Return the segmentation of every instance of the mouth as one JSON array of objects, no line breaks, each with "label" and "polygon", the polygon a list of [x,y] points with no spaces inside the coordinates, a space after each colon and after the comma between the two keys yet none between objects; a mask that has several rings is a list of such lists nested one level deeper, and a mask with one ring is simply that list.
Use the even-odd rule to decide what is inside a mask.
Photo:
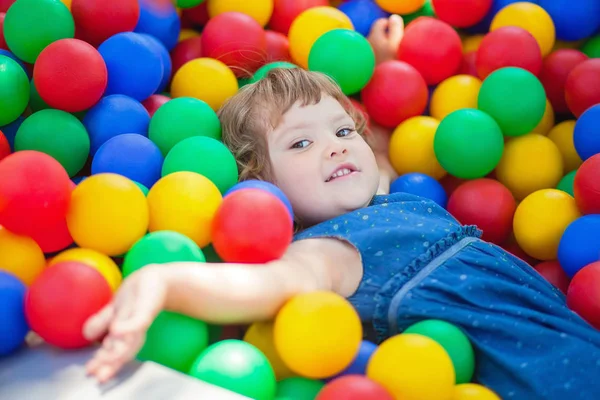
[{"label": "mouth", "polygon": [[337,167],[325,182],[330,182],[339,179],[341,179],[346,177],[351,176],[359,172],[357,168],[352,164],[345,163]]}]

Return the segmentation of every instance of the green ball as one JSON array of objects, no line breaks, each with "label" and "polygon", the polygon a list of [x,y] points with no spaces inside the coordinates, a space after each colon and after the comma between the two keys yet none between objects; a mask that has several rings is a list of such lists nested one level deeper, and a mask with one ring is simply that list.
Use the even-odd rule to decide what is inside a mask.
[{"label": "green ball", "polygon": [[188,97],[180,97],[169,101],[161,106],[155,113],[152,118],[149,125],[149,137],[159,148],[165,157],[177,143],[187,138],[197,136],[204,136],[219,140],[221,139],[221,124],[216,114],[208,104],[201,100]]},{"label": "green ball", "polygon": [[223,143],[217,140],[208,137],[198,136],[194,136],[183,140],[175,145],[169,152],[165,158],[162,169],[162,175],[163,177],[175,172],[186,171],[199,173],[213,182],[223,194],[230,188],[236,184],[238,180],[238,172],[236,160],[233,155]]},{"label": "green ball", "polygon": [[432,5],[431,0],[426,0],[424,4],[420,9],[413,13],[403,16],[404,22],[406,26],[413,21],[419,17],[423,16],[436,18],[435,11]]},{"label": "green ball", "polygon": [[194,377],[206,382],[256,400],[273,400],[276,389],[276,381],[274,372],[266,356],[252,345],[243,341],[231,339],[218,342],[208,347],[196,360],[190,370],[189,374]]},{"label": "green ball", "polygon": [[251,83],[252,83],[252,79],[247,77],[242,77],[238,79],[238,87],[241,88]]},{"label": "green ball", "polygon": [[146,235],[135,243],[125,256],[122,270],[124,278],[148,264],[158,264],[181,261],[182,262],[205,262],[205,258],[201,250],[194,241],[182,234],[172,231],[157,231]]},{"label": "green ball", "polygon": [[221,325],[207,324],[208,328],[209,340],[209,345],[213,344],[219,341],[223,331],[223,327]]},{"label": "green ball", "polygon": [[205,247],[202,250],[208,263],[222,263],[223,261],[217,253],[212,244],[210,244]]},{"label": "green ball", "polygon": [[74,37],[75,27],[72,15],[67,7],[59,0],[18,0],[7,10],[4,21],[4,36],[9,49],[20,59],[33,64],[43,49],[57,40]]},{"label": "green ball", "polygon": [[557,186],[557,189],[565,192],[571,195],[572,196],[574,196],[574,181],[577,170],[574,170],[565,175],[559,182]]},{"label": "green ball", "polygon": [[403,332],[406,333],[419,334],[431,338],[440,344],[446,351],[450,357],[454,366],[456,377],[456,384],[470,383],[474,372],[475,362],[474,352],[471,343],[465,334],[456,326],[444,321],[438,320],[426,320],[418,323],[414,324]]},{"label": "green ball", "polygon": [[314,400],[325,384],[323,381],[310,379],[302,377],[291,377],[278,382],[276,391],[275,400]]},{"label": "green ball", "polygon": [[504,134],[508,136],[520,136],[531,132],[541,121],[546,107],[546,95],[544,87],[535,75],[523,69],[514,67],[507,67],[496,70],[483,81],[478,97],[478,109],[485,112],[495,119]]},{"label": "green ball", "polygon": [[0,127],[9,124],[17,119],[25,110],[29,102],[30,94],[30,86],[28,78],[22,67],[14,60],[6,56],[0,55]]},{"label": "green ball", "polygon": [[504,147],[504,139],[500,128],[493,118],[481,111],[473,109],[462,109],[453,112],[445,117],[440,123],[434,136],[434,151],[437,159],[442,167],[450,174],[462,179],[473,179],[483,177],[492,171],[500,161]]},{"label": "green ball", "polygon": [[582,46],[581,51],[586,54],[589,58],[600,58],[600,35],[596,35],[591,38]]},{"label": "green ball", "polygon": [[75,176],[84,166],[88,158],[90,150],[90,139],[83,123],[74,116],[66,112],[54,109],[45,109],[37,112],[27,117],[18,129],[15,139],[15,151],[34,150],[48,154],[57,160],[65,169],[71,178]]},{"label": "green ball", "polygon": [[198,355],[207,348],[209,339],[209,331],[206,323],[202,321],[177,313],[162,311],[154,320],[147,332],[145,343],[138,353],[137,358],[142,361],[152,361],[183,373],[188,372]]},{"label": "green ball", "polygon": [[204,2],[206,0],[177,0],[176,3],[177,7],[183,9],[196,7],[197,6]]},{"label": "green ball", "polygon": [[339,85],[346,95],[358,93],[369,81],[374,73],[375,63],[375,56],[372,47],[366,38],[359,33],[348,29],[334,29],[320,36],[311,48],[308,62],[309,70],[322,72],[333,78]]},{"label": "green ball", "polygon": [[283,61],[278,61],[276,62],[268,63],[257,70],[251,79],[249,83],[254,83],[265,77],[268,73],[270,71],[277,68],[288,69],[293,69],[298,67],[294,64]]},{"label": "green ball", "polygon": [[144,185],[138,182],[134,181],[133,181],[140,189],[144,194],[146,196],[148,195],[149,191],[149,189]]}]

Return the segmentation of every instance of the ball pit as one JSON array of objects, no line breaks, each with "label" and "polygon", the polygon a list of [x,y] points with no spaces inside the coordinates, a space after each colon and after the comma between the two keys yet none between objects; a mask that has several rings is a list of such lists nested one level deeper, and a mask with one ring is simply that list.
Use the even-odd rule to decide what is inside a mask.
[{"label": "ball pit", "polygon": [[578,118],[589,108],[600,103],[600,59],[590,59],[580,63],[572,69],[567,78],[565,85],[565,99],[570,111]]},{"label": "ball pit", "polygon": [[583,214],[600,214],[600,183],[598,180],[598,175],[600,172],[600,155],[597,154],[586,160],[576,172],[573,185],[574,196],[578,207]]},{"label": "ball pit", "polygon": [[569,286],[567,294],[567,303],[572,310],[576,312],[589,323],[600,330],[600,297],[597,288],[600,283],[600,262],[597,261],[587,265],[575,274]]},{"label": "ball pit", "polygon": [[273,13],[274,4],[274,0],[257,0],[250,2],[241,2],[238,0],[211,0],[207,2],[207,8],[210,19],[213,20],[218,16],[224,13],[231,12],[237,12],[242,13],[251,17],[259,24],[264,27],[269,21]]},{"label": "ball pit", "polygon": [[181,28],[181,22],[175,6],[171,0],[138,0],[140,10],[140,14],[133,32],[148,34],[158,39],[170,51],[176,44],[178,40]]},{"label": "ball pit", "polygon": [[441,20],[455,27],[459,27],[463,28],[473,26],[482,20],[488,14],[493,2],[492,0],[470,0],[458,2],[451,0],[432,0],[431,3],[435,11],[437,17]]},{"label": "ball pit", "polygon": [[29,101],[29,80],[21,67],[17,62],[10,58],[5,56],[0,56],[0,83],[4,89],[0,97],[0,125],[5,125],[11,123],[17,119],[25,110]]},{"label": "ball pit", "polygon": [[15,234],[0,225],[0,270],[10,273],[26,285],[30,285],[43,270],[45,266],[45,259],[41,249],[37,243],[29,237]]},{"label": "ball pit", "polygon": [[12,274],[0,270],[0,317],[4,323],[0,328],[0,356],[5,356],[12,353],[21,347],[29,330],[23,307],[27,287]]},{"label": "ball pit", "polygon": [[63,250],[72,245],[74,241],[68,229],[66,217],[51,225],[46,226],[44,230],[39,230],[29,235],[38,245],[44,253],[51,254]]},{"label": "ball pit", "polygon": [[591,263],[598,261],[598,255],[600,251],[600,239],[596,233],[600,226],[600,215],[594,214],[583,216],[571,222],[566,228],[560,240],[558,251],[558,259],[561,265],[569,277],[574,277],[582,268]]},{"label": "ball pit", "polygon": [[560,123],[553,127],[547,135],[547,137],[553,141],[561,153],[563,160],[564,171],[569,172],[577,169],[581,165],[582,161],[575,148],[574,143],[574,130],[577,123],[573,120],[568,120]]},{"label": "ball pit", "polygon": [[555,112],[560,113],[564,113],[569,111],[565,98],[565,86],[569,73],[579,64],[587,60],[587,56],[580,51],[572,49],[563,49],[554,51],[544,58],[543,64],[540,73],[539,78],[545,88],[546,94],[552,105]]},{"label": "ball pit", "polygon": [[71,0],[71,11],[75,23],[77,27],[77,37],[84,40],[96,47],[112,36],[118,33],[132,31],[138,22],[140,15],[140,6],[137,0],[124,0],[116,2],[105,2],[101,3],[93,0]]},{"label": "ball pit", "polygon": [[567,0],[538,0],[540,6],[549,14],[553,21],[556,29],[556,35],[557,39],[568,41],[574,41],[586,38],[597,32],[600,27],[600,3],[592,1],[584,1],[572,3]]},{"label": "ball pit", "polygon": [[596,128],[600,120],[600,104],[591,107],[584,112],[577,120],[575,124],[572,138],[576,152],[581,159],[586,160],[600,152],[600,139],[596,133],[597,132]]},{"label": "ball pit", "polygon": [[431,116],[439,120],[443,119],[449,114],[460,109],[471,108],[477,108],[477,99],[482,83],[480,79],[469,75],[456,75],[441,82],[434,90],[431,98],[430,109]]}]

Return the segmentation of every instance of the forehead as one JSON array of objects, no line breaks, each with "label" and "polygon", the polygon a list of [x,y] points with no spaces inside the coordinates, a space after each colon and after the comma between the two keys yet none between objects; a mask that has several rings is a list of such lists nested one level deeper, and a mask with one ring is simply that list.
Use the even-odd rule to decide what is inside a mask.
[{"label": "forehead", "polygon": [[303,104],[299,102],[294,103],[282,116],[275,130],[282,128],[287,129],[298,126],[309,126],[324,123],[330,123],[350,118],[341,104],[337,100],[330,96],[323,96],[319,102],[315,104]]}]

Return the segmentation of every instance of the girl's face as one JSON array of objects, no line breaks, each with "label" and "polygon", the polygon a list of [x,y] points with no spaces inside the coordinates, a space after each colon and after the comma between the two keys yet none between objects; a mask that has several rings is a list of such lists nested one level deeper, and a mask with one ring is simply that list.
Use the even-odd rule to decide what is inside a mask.
[{"label": "girl's face", "polygon": [[355,129],[355,123],[338,101],[329,96],[323,96],[320,102],[314,105],[301,106],[297,103],[284,114],[280,123],[268,136],[267,141],[275,182],[288,197],[299,220],[304,227],[313,225],[354,210],[367,206],[377,191],[379,183],[379,173],[375,157],[370,147]]}]

